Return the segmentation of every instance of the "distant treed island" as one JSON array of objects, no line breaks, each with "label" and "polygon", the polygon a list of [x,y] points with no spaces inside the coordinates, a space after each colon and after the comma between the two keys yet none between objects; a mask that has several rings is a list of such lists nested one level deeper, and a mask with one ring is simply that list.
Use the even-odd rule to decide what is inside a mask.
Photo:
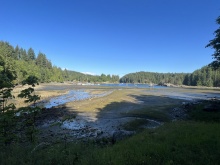
[{"label": "distant treed island", "polygon": [[215,70],[208,66],[205,66],[200,69],[197,70],[192,73],[165,73],[145,72],[141,72],[131,73],[124,76],[120,79],[120,82],[125,83],[152,83],[164,85],[167,84],[181,85],[194,86],[200,86],[215,87],[219,87],[220,85],[220,69]]},{"label": "distant treed island", "polygon": [[131,73],[127,74],[120,78],[118,75],[109,75],[101,74],[101,76],[84,74],[76,71],[72,71],[65,69],[63,70],[59,67],[53,65],[51,61],[47,59],[47,57],[44,53],[40,52],[36,55],[32,47],[26,50],[18,46],[14,47],[7,42],[0,41],[0,52],[1,60],[6,61],[14,72],[15,72],[17,77],[14,81],[15,84],[19,84],[29,76],[35,76],[39,79],[41,83],[48,82],[60,82],[69,81],[78,82],[99,83],[103,82],[114,83],[150,83],[162,85],[168,84],[181,85],[195,86],[220,87],[220,69],[214,69],[208,66],[205,66],[197,70],[192,73],[164,73],[148,72],[140,71],[142,72]]}]

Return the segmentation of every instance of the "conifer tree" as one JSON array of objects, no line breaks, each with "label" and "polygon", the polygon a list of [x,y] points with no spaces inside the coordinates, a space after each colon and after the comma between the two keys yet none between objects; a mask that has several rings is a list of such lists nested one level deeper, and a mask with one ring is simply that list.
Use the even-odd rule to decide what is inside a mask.
[{"label": "conifer tree", "polygon": [[[215,69],[219,68],[220,66],[220,27],[213,33],[215,34],[215,38],[214,39],[209,41],[209,44],[205,47],[210,47],[214,49],[215,49],[214,54],[212,54],[214,61],[209,65],[211,66]],[[220,24],[220,16],[216,19],[216,22],[219,26]]]},{"label": "conifer tree", "polygon": [[35,60],[36,56],[35,58],[35,53],[33,49],[31,48],[29,48],[27,54],[29,60]]}]

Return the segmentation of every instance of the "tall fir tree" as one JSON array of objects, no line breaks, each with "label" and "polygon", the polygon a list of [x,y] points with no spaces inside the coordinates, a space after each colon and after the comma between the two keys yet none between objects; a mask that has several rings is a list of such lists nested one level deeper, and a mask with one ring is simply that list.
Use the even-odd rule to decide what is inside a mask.
[{"label": "tall fir tree", "polygon": [[31,48],[29,48],[27,53],[28,59],[28,60],[32,60],[32,61],[36,59],[34,50]]},{"label": "tall fir tree", "polygon": [[[212,55],[214,60],[210,65],[211,66],[215,69],[219,68],[220,66],[220,25],[219,28],[214,32],[215,36],[215,38],[214,39],[209,41],[209,44],[205,47],[210,47],[216,50],[214,52]],[[220,16],[216,19],[216,22],[219,26],[220,24]]]}]

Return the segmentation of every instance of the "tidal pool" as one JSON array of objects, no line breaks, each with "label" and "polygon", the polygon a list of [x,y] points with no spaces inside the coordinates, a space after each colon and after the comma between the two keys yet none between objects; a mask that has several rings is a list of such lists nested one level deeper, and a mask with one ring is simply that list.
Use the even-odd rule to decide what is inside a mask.
[{"label": "tidal pool", "polygon": [[39,103],[39,106],[46,107],[44,108],[49,108],[64,104],[68,102],[84,100],[94,97],[102,97],[112,93],[113,91],[104,92],[100,94],[92,94],[83,90],[70,90],[68,94],[66,94],[56,97],[52,98],[48,101]]}]

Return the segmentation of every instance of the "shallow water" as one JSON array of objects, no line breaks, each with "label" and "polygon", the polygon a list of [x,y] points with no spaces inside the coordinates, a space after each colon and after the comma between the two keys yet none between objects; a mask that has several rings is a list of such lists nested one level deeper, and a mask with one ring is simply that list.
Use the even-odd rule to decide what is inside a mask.
[{"label": "shallow water", "polygon": [[[127,87],[135,88],[139,88],[143,89],[144,88],[149,88],[146,90],[142,90],[145,92],[149,94],[149,92],[151,93],[163,95],[163,96],[176,99],[187,100],[208,100],[208,99],[216,97],[218,99],[220,99],[220,94],[218,93],[210,93],[203,91],[205,92],[198,92],[197,93],[195,89],[190,90],[186,89],[176,88],[165,87],[157,86],[149,90],[150,87],[146,84],[103,84],[101,85],[120,87],[118,86]],[[99,94],[92,94],[83,90],[84,89],[79,89],[81,90],[70,90],[68,94],[66,94],[56,97],[52,98],[48,101],[39,103],[39,106],[47,108],[49,108],[57,106],[64,104],[68,102],[83,100],[89,99],[93,97],[102,97],[110,94],[115,90],[113,90]]]},{"label": "shallow water", "polygon": [[56,97],[50,99],[49,101],[41,103],[40,104],[39,106],[46,107],[44,108],[49,108],[64,104],[68,102],[83,100],[84,100],[94,97],[102,97],[107,95],[113,92],[113,91],[104,92],[100,94],[91,94],[88,92],[83,91],[85,90],[70,90],[68,94],[66,94]]},{"label": "shallow water", "polygon": [[154,88],[159,89],[170,88],[165,86],[161,86],[155,85],[151,86],[148,84],[138,84],[124,83],[120,83],[118,84],[100,84],[100,86],[116,87],[123,87],[127,88],[125,87],[130,88]]},{"label": "shallow water", "polygon": [[182,92],[176,92],[174,93],[169,93],[165,94],[167,95],[167,97],[176,99],[189,100],[189,101],[192,100],[208,100],[215,97],[215,98],[220,99],[220,94],[214,93],[198,93]]}]

